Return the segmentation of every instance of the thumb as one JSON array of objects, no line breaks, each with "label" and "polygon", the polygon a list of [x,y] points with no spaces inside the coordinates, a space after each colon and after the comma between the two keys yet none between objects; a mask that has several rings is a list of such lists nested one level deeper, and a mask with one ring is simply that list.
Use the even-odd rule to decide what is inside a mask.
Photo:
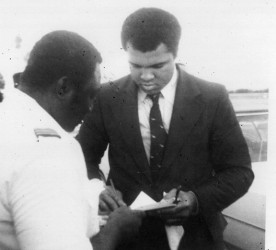
[{"label": "thumb", "polygon": [[175,188],[171,190],[162,198],[165,200],[169,200],[175,197],[176,193],[176,189]]}]

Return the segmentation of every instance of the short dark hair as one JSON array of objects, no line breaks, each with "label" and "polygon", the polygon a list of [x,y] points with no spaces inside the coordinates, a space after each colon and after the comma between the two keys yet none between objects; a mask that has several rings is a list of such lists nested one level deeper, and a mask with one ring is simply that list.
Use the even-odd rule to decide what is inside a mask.
[{"label": "short dark hair", "polygon": [[96,63],[101,63],[102,59],[100,54],[94,46],[87,40],[76,33],[63,30],[51,32],[42,37],[34,46],[31,52],[25,69],[21,76],[21,83],[22,83],[33,91],[39,91],[47,89],[53,82],[63,76],[67,76],[79,85],[93,77],[95,71]]},{"label": "short dark hair", "polygon": [[128,41],[134,48],[143,52],[146,52],[154,50],[162,43],[166,45],[169,51],[175,56],[177,55],[179,41],[181,36],[181,27],[178,21],[175,16],[168,12],[161,9],[155,8],[142,8],[129,15],[126,19],[123,24],[121,34],[122,47],[126,50]]}]

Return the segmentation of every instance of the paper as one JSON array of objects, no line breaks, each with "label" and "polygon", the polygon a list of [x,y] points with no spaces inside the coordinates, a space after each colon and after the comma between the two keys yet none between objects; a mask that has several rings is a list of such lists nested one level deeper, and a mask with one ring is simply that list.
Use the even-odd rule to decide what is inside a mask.
[{"label": "paper", "polygon": [[130,208],[135,210],[139,210],[139,208],[145,206],[150,205],[158,203],[155,201],[145,193],[142,191],[141,191],[135,200],[131,205]]},{"label": "paper", "polygon": [[157,202],[155,201],[145,193],[144,192],[140,192],[140,193],[136,199],[132,204],[130,207],[131,209],[136,210],[146,211],[155,210],[166,208],[168,208],[176,206],[172,201],[166,200],[162,200],[161,202]]},{"label": "paper", "polygon": [[[141,210],[146,211],[154,209],[158,209],[167,207],[171,206],[175,206],[176,205],[171,202],[173,201],[162,200],[159,202],[154,201],[154,200],[145,193],[141,191],[135,200],[131,205],[130,208],[136,210]],[[179,245],[180,241],[184,234],[184,228],[181,226],[165,226],[165,228],[168,240],[169,245],[171,250],[177,250]]]}]

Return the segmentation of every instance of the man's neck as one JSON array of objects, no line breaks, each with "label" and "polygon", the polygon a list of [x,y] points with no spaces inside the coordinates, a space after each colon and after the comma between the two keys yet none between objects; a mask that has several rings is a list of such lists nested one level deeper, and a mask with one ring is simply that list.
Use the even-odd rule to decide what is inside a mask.
[{"label": "man's neck", "polygon": [[30,90],[30,88],[29,88],[23,84],[20,84],[18,87],[18,89],[32,98],[47,112],[51,115],[51,100],[49,100],[47,96],[48,96],[47,92],[45,91],[46,92],[42,94],[41,92],[37,91]]}]

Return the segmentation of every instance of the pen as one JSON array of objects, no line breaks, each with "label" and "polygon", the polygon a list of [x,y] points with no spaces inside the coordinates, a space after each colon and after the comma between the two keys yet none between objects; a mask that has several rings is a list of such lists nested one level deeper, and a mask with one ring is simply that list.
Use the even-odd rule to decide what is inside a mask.
[{"label": "pen", "polygon": [[118,194],[119,194],[119,191],[116,191],[114,184],[112,180],[113,179],[109,179],[111,186],[113,194],[118,206],[120,207],[123,206],[127,206],[126,204]]},{"label": "pen", "polygon": [[174,202],[176,205],[178,203],[178,199],[179,193],[181,190],[182,186],[180,184],[177,188]]},{"label": "pen", "polygon": [[113,182],[111,178],[110,181],[112,189],[114,195],[116,196],[117,193]]},{"label": "pen", "polygon": [[99,171],[100,178],[103,182],[106,187],[106,183],[107,181],[103,172],[99,169],[98,171]]},{"label": "pen", "polygon": [[[101,170],[99,170],[99,174],[101,179],[106,187],[107,184],[107,181],[104,174]],[[110,181],[113,194],[116,196],[116,190],[113,182],[111,178]]]}]

